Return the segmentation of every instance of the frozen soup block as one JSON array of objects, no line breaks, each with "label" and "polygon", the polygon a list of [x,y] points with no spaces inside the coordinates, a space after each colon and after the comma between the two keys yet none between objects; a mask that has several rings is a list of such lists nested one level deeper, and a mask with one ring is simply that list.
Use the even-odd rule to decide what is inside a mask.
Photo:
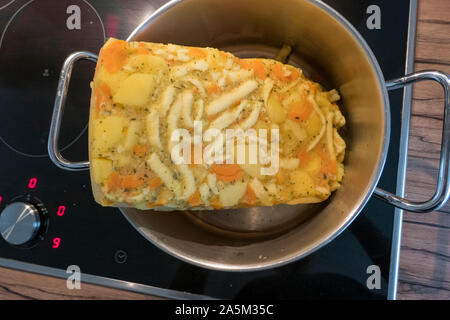
[{"label": "frozen soup block", "polygon": [[321,202],[340,186],[344,173],[343,159],[346,145],[338,131],[346,122],[336,103],[340,98],[336,90],[326,91],[318,84],[307,79],[300,69],[269,59],[240,59],[229,53],[212,48],[200,48],[158,43],[128,42],[110,38],[101,49],[92,85],[89,136],[89,147],[93,192],[97,202],[105,206],[127,206],[141,209],[174,210],[235,208]]}]

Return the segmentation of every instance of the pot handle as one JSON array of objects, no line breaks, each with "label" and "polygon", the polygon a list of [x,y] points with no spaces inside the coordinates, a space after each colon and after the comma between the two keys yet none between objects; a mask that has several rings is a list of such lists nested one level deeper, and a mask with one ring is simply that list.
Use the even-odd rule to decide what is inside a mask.
[{"label": "pot handle", "polygon": [[79,51],[71,54],[67,57],[64,63],[60,74],[54,106],[50,129],[48,141],[48,152],[50,158],[55,165],[63,169],[72,171],[89,170],[89,161],[77,162],[72,162],[64,158],[61,154],[58,146],[60,129],[65,106],[72,70],[75,62],[82,59],[97,62],[98,56],[90,52],[84,51]]},{"label": "pot handle", "polygon": [[433,196],[428,200],[424,202],[418,202],[405,199],[382,189],[378,188],[374,191],[375,196],[398,208],[414,212],[429,212],[434,211],[442,207],[450,197],[450,168],[449,164],[450,150],[450,79],[448,74],[439,71],[425,70],[407,75],[403,77],[386,82],[387,90],[393,90],[401,88],[407,85],[425,80],[432,80],[437,82],[444,88],[444,120],[442,138],[442,144],[440,158],[439,170],[436,190]]}]

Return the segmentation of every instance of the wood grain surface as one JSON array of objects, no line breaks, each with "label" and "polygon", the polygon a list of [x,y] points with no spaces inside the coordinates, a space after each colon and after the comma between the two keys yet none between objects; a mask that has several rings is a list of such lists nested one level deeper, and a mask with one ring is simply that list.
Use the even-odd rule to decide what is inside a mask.
[{"label": "wood grain surface", "polygon": [[[450,299],[450,245],[450,202],[439,211],[427,214],[404,213],[398,289],[397,299]],[[424,200],[433,194],[437,173],[442,128],[443,106],[443,90],[436,84],[426,82],[414,87],[406,189],[407,196],[412,199]],[[65,280],[8,269],[0,268],[0,299],[150,299],[154,297],[83,283],[81,290],[67,290]],[[436,69],[450,73],[450,0],[419,0],[419,6],[415,58],[415,70]]]},{"label": "wood grain surface", "polygon": [[[398,289],[397,294],[397,299],[450,299],[450,248],[449,244],[450,236],[450,203],[447,204],[437,212],[426,214],[404,213]],[[433,194],[436,182],[442,130],[443,108],[443,94],[442,89],[437,83],[425,82],[415,86],[413,92],[413,98],[408,166],[406,184],[406,196],[412,199],[424,200]],[[415,70],[435,69],[450,73],[450,0],[420,0],[419,5],[415,57]]]}]

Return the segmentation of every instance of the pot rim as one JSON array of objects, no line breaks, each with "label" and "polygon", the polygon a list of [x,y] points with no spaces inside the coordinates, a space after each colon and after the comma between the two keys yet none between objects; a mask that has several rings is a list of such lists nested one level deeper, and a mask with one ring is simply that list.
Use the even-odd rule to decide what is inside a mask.
[{"label": "pot rim", "polygon": [[[381,151],[377,167],[372,176],[370,186],[366,189],[366,193],[354,211],[340,227],[327,235],[323,241],[315,242],[305,248],[303,253],[299,254],[292,254],[281,260],[273,262],[261,262],[236,266],[222,263],[218,263],[207,261],[198,261],[178,250],[175,250],[165,244],[154,234],[148,235],[132,220],[122,208],[118,208],[130,224],[144,237],[157,247],[170,255],[183,261],[200,267],[218,271],[239,272],[258,271],[276,268],[301,259],[316,251],[332,241],[346,229],[359,214],[365,206],[372,195],[377,185],[385,165],[390,141],[390,123],[391,123],[389,99],[384,77],[377,60],[374,54],[365,40],[352,24],[338,12],[327,4],[317,0],[306,0],[323,10],[340,23],[357,41],[365,53],[375,73],[381,92],[384,111],[384,134]],[[133,41],[133,38],[150,25],[161,15],[172,8],[181,3],[189,0],[172,0],[159,8],[148,17],[131,32],[125,41]]]}]

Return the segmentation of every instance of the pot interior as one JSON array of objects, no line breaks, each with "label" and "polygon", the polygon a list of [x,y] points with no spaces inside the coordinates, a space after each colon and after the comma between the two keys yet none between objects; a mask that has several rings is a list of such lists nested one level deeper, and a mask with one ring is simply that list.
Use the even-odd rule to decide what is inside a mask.
[{"label": "pot interior", "polygon": [[147,41],[195,46],[214,47],[231,52],[240,57],[258,57],[273,58],[283,44],[292,45],[293,51],[287,63],[302,68],[306,76],[329,89],[336,88],[342,96],[341,107],[347,122],[342,133],[347,145],[344,180],[341,188],[324,203],[313,205],[285,205],[235,210],[168,212],[143,211],[121,207],[122,212],[142,235],[164,250],[186,261],[209,268],[225,270],[244,270],[261,269],[283,264],[310,253],[340,233],[356,215],[367,200],[376,184],[384,161],[387,137],[388,105],[385,99],[385,91],[374,60],[353,34],[324,5],[302,0],[283,0],[282,6],[278,1],[264,0],[185,0],[172,5],[153,16],[130,36],[129,41]]}]

